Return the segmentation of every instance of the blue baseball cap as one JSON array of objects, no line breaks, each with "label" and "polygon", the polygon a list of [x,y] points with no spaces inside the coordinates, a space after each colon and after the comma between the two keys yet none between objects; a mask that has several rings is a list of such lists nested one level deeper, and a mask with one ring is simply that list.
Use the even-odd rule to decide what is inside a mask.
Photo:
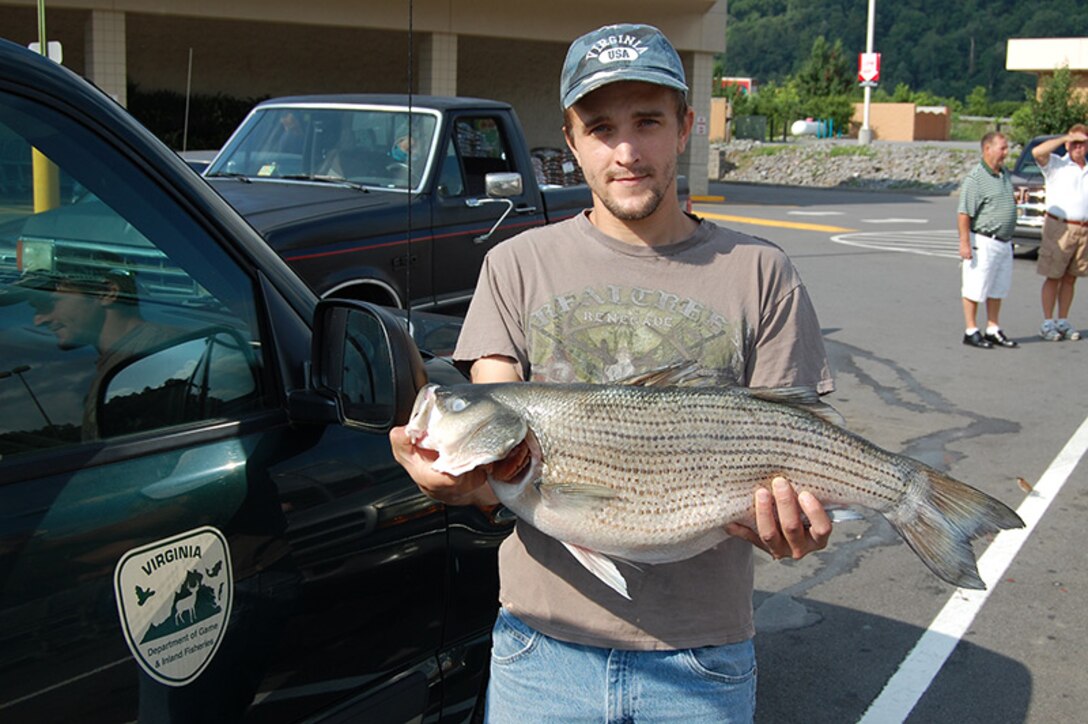
[{"label": "blue baseball cap", "polygon": [[652,26],[637,24],[618,24],[599,28],[576,39],[569,48],[561,75],[560,96],[562,109],[566,110],[587,94],[607,84],[620,81],[639,81],[663,86],[686,92],[688,88],[681,60],[676,50],[660,30]]}]

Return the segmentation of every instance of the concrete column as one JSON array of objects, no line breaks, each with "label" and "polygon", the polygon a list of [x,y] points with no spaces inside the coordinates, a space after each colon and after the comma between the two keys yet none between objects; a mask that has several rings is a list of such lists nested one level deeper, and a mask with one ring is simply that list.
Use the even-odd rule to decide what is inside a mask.
[{"label": "concrete column", "polygon": [[85,60],[86,77],[95,83],[99,88],[119,102],[123,106],[127,105],[126,28],[126,17],[124,11],[92,10],[86,27]]},{"label": "concrete column", "polygon": [[680,158],[678,173],[688,177],[691,195],[707,195],[708,189],[709,133],[710,129],[712,81],[714,54],[705,52],[695,52],[684,58],[685,70],[689,87],[688,100],[694,110],[696,120],[686,151]]},{"label": "concrete column", "polygon": [[420,45],[418,69],[419,75],[418,89],[420,94],[455,96],[457,92],[457,62],[458,38],[456,34],[435,32],[425,36]]}]

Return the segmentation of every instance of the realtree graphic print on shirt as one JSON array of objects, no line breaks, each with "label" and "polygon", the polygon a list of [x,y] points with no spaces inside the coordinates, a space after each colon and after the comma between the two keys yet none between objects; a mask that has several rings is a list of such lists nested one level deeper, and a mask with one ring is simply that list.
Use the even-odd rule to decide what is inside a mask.
[{"label": "realtree graphic print on shirt", "polygon": [[585,287],[581,292],[557,296],[530,313],[529,336],[530,361],[533,379],[538,381],[569,382],[592,380],[610,382],[682,361],[698,361],[704,369],[721,370],[722,383],[740,379],[743,368],[742,326],[728,320],[698,300],[664,290],[610,285]]}]

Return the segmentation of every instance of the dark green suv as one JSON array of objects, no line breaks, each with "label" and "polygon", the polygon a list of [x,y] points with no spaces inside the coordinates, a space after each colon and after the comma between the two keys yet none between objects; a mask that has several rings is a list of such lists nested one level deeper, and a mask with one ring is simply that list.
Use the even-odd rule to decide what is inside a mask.
[{"label": "dark green suv", "polygon": [[386,432],[406,415],[424,379],[459,379],[453,367],[434,356],[425,364],[414,340],[440,348],[457,333],[447,323],[349,301],[320,301],[211,188],[112,101],[68,70],[0,40],[0,721],[85,722],[464,721],[471,717],[485,677],[490,629],[498,605],[494,554],[511,523],[475,509],[451,510],[423,496],[392,458]]}]

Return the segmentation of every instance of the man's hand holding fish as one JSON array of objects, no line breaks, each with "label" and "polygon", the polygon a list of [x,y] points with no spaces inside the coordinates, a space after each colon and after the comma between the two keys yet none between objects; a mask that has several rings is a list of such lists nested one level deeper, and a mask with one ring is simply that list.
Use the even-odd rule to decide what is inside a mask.
[{"label": "man's hand holding fish", "polygon": [[797,560],[811,552],[824,549],[832,531],[832,523],[830,517],[819,501],[808,491],[796,492],[791,484],[785,478],[776,477],[772,482],[770,491],[762,487],[757,490],[754,497],[755,530],[738,523],[730,523],[725,529],[730,535],[744,539],[769,553],[777,560],[787,557]]},{"label": "man's hand holding fish", "polygon": [[[408,435],[405,427],[397,427],[390,431],[390,441],[395,459],[402,465],[425,494],[435,500],[451,505],[474,505],[487,508],[500,504],[487,482],[489,476],[496,481],[512,481],[530,460],[527,445],[519,443],[501,460],[478,466],[459,475],[436,471],[434,465],[439,455],[438,451],[417,445]],[[515,361],[501,355],[476,359],[471,368],[471,378],[474,383],[520,382]]]}]

